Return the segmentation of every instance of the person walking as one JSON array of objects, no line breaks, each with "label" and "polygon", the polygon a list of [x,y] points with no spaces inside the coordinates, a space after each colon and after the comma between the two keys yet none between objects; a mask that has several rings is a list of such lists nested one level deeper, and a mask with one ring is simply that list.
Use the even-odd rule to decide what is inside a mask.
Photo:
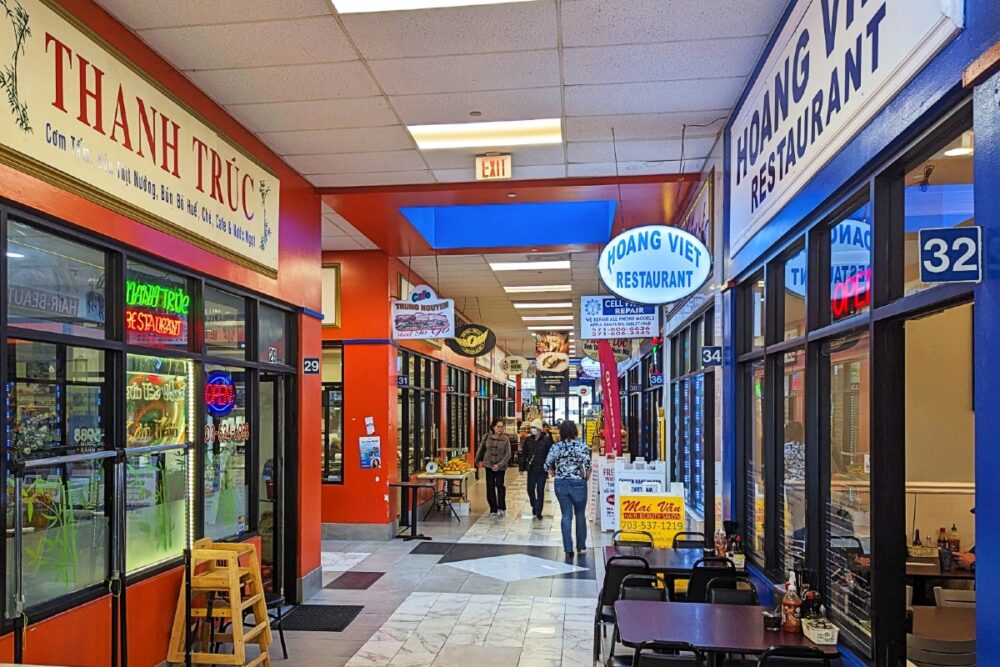
[{"label": "person walking", "polygon": [[527,492],[533,515],[536,519],[542,519],[542,513],[544,502],[545,483],[547,478],[546,461],[553,443],[551,436],[543,430],[543,423],[539,418],[530,423],[530,434],[523,443],[520,464],[521,473],[527,473]]},{"label": "person walking", "polygon": [[476,461],[477,465],[483,465],[486,473],[487,497],[491,517],[506,516],[506,499],[505,476],[507,467],[511,457],[511,446],[509,438],[504,432],[504,419],[496,418],[490,424],[489,430],[480,443]]},{"label": "person walking", "polygon": [[546,460],[545,467],[555,479],[554,485],[556,497],[559,503],[562,514],[561,527],[565,554],[568,559],[573,556],[572,524],[575,514],[577,554],[585,554],[587,535],[586,505],[587,499],[587,485],[591,472],[591,456],[589,448],[579,438],[578,428],[574,422],[567,420],[561,423],[559,429],[560,441],[552,445]]}]

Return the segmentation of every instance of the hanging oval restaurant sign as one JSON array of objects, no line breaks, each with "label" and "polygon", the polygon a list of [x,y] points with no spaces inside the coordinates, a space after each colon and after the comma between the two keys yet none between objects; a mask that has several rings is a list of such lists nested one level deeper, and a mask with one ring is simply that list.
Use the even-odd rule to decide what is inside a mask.
[{"label": "hanging oval restaurant sign", "polygon": [[450,338],[445,341],[449,348],[461,356],[473,358],[487,354],[495,347],[496,339],[494,332],[485,326],[476,324],[467,324],[456,329],[454,338]]},{"label": "hanging oval restaurant sign", "polygon": [[204,396],[207,411],[214,417],[223,417],[231,413],[235,406],[236,400],[236,388],[232,376],[225,371],[213,370],[208,373],[205,384]]},{"label": "hanging oval restaurant sign", "polygon": [[637,303],[658,305],[672,303],[693,293],[707,280],[711,270],[711,259],[709,251],[701,241],[688,232],[670,226],[652,225],[628,230],[611,240],[602,251],[599,261],[599,272],[602,280],[611,292],[623,298]]},{"label": "hanging oval restaurant sign", "polygon": [[499,362],[500,370],[507,375],[514,376],[525,373],[529,367],[529,362],[525,357],[513,355],[506,357]]}]

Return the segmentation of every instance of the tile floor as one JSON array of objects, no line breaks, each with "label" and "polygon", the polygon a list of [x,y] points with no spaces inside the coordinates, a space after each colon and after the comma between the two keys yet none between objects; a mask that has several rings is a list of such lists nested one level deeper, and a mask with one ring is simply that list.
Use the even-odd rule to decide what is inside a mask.
[{"label": "tile floor", "polygon": [[[484,481],[471,484],[472,515],[459,522],[434,511],[419,529],[433,541],[392,542],[324,541],[322,558],[324,587],[309,604],[358,604],[365,608],[343,632],[286,632],[290,659],[274,663],[308,667],[376,666],[435,667],[575,667],[592,664],[593,612],[603,565],[594,550],[567,561],[562,553],[559,509],[549,483],[543,521],[531,518],[523,477],[512,471],[508,473],[507,517],[492,518],[485,514]],[[590,525],[589,546],[603,546],[610,538]]]}]

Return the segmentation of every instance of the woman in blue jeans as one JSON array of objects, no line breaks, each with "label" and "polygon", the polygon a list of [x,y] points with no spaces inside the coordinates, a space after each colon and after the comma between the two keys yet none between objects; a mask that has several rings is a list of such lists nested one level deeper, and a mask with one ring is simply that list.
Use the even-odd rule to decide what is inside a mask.
[{"label": "woman in blue jeans", "polygon": [[587,498],[587,483],[591,473],[591,454],[589,449],[579,438],[578,428],[574,422],[566,420],[559,427],[560,441],[552,446],[546,459],[545,468],[554,479],[554,489],[562,514],[561,524],[564,548],[567,559],[574,555],[571,526],[575,514],[577,554],[585,554],[587,535],[587,520],[585,514]]}]

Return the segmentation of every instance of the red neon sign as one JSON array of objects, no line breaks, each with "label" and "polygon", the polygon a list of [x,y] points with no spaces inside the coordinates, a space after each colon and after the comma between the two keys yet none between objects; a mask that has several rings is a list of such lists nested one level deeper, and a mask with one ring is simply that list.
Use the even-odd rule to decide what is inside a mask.
[{"label": "red neon sign", "polygon": [[141,334],[151,334],[171,338],[181,338],[184,333],[184,318],[153,312],[138,308],[127,308],[125,314],[126,329],[130,332]]},{"label": "red neon sign", "polygon": [[871,304],[871,283],[872,271],[870,267],[834,284],[831,296],[831,307],[833,316],[838,319],[850,314],[859,312]]}]

